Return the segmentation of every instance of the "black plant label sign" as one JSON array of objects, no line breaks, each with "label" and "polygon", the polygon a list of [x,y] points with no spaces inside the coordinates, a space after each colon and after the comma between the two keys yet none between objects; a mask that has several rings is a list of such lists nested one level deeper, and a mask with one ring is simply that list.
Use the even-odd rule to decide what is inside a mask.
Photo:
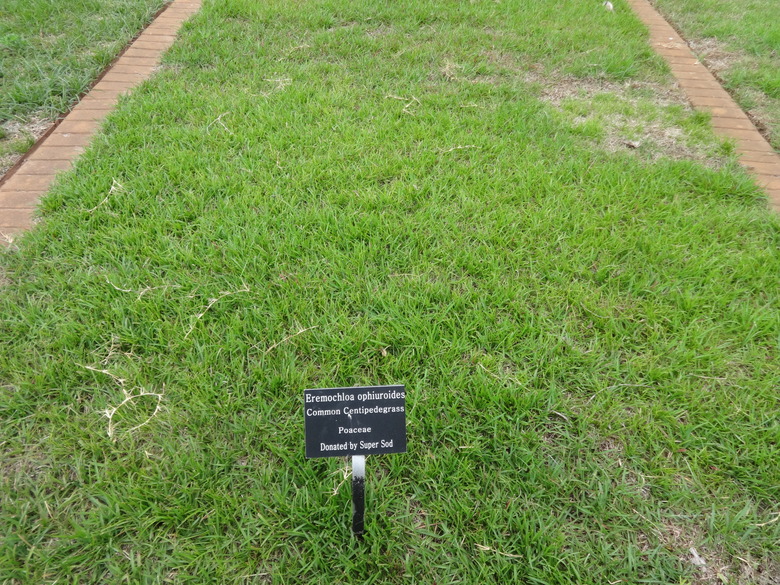
[{"label": "black plant label sign", "polygon": [[340,388],[310,389],[304,390],[304,408],[306,451],[307,458],[404,453],[407,445],[406,428],[406,394],[404,385]]}]

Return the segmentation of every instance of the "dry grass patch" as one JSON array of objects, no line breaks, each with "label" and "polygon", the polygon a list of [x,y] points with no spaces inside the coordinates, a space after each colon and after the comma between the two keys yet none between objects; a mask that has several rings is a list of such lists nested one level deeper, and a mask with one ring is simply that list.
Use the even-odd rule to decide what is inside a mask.
[{"label": "dry grass patch", "polygon": [[517,83],[530,87],[535,96],[558,110],[584,137],[592,139],[599,147],[609,152],[628,152],[649,161],[665,158],[699,161],[712,168],[720,168],[727,160],[728,149],[712,134],[703,116],[695,113],[681,89],[677,85],[648,81],[634,80],[620,82],[599,78],[584,78],[546,70],[537,64],[527,63],[517,54],[494,49],[480,51],[477,62],[467,65],[446,57],[437,73],[448,82],[499,85]]},{"label": "dry grass patch", "polygon": [[739,568],[734,567],[735,572],[738,572],[736,579],[736,583],[740,585],[780,585],[780,562],[766,559],[761,561],[754,559],[749,555],[745,557],[735,557],[740,563]]},{"label": "dry grass patch", "polygon": [[395,33],[396,29],[392,26],[383,24],[371,29],[366,31],[366,35],[371,38],[378,38],[388,36]]},{"label": "dry grass patch", "polygon": [[741,60],[742,56],[732,51],[727,49],[725,43],[713,38],[705,38],[701,39],[693,39],[688,42],[688,46],[707,67],[712,72],[717,75],[729,69]]},{"label": "dry grass patch", "polygon": [[[4,485],[18,489],[20,485],[34,483],[38,476],[47,472],[51,467],[51,462],[45,452],[42,442],[37,443],[31,442],[23,445],[7,441],[4,446],[3,457],[0,466],[0,486]],[[10,396],[18,390],[14,385],[1,385],[0,390],[0,396],[6,395]]]},{"label": "dry grass patch", "polygon": [[617,83],[594,79],[579,79],[567,77],[541,78],[536,74],[529,74],[526,79],[535,86],[541,99],[556,107],[583,136],[588,137],[608,152],[629,152],[652,162],[663,158],[679,160],[696,160],[712,168],[718,168],[727,162],[728,147],[713,135],[709,127],[706,116],[694,112],[678,88],[649,82],[636,82]]},{"label": "dry grass patch", "polygon": [[661,122],[655,121],[636,124],[634,120],[625,116],[609,116],[604,126],[605,134],[602,144],[608,152],[634,152],[641,154],[652,160],[667,158],[678,160],[695,160],[713,168],[720,167],[728,161],[727,157],[718,155],[701,144],[692,144],[684,129],[676,126],[670,126]]},{"label": "dry grass patch", "polygon": [[0,290],[1,290],[10,285],[12,281],[8,278],[7,273],[5,268],[0,268]]},{"label": "dry grass patch", "polygon": [[696,527],[682,527],[667,520],[660,528],[658,534],[660,542],[667,549],[675,551],[683,565],[696,567],[692,577],[692,583],[696,585],[720,585],[730,582],[732,571],[731,563],[727,559],[728,555],[722,547],[705,544],[705,537],[702,531]]},{"label": "dry grass patch", "polygon": [[531,70],[525,76],[525,82],[538,86],[539,94],[543,100],[559,107],[566,99],[592,99],[603,94],[614,94],[634,104],[638,103],[640,94],[650,99],[659,107],[678,106],[691,109],[682,91],[674,86],[651,82],[641,81],[614,82],[602,79],[592,78],[581,78],[556,74],[548,75],[542,75]]},{"label": "dry grass patch", "polygon": [[53,124],[53,120],[42,117],[33,117],[24,121],[10,120],[0,124],[0,176],[6,173],[33,145]]},{"label": "dry grass patch", "polygon": [[757,560],[748,555],[743,557],[730,554],[722,545],[708,542],[703,530],[695,526],[682,526],[667,520],[654,531],[660,545],[678,555],[680,562],[685,566],[694,568],[690,580],[693,585],[721,585],[731,583],[742,585],[780,585],[780,564],[769,558]]}]

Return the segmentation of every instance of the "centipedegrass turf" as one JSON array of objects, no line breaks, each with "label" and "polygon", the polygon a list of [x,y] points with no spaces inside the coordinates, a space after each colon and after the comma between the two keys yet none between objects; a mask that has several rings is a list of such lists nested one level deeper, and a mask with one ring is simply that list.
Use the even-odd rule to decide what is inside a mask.
[{"label": "centipedegrass turf", "polygon": [[[0,316],[1,580],[10,583],[718,583],[771,583],[778,573],[780,456],[778,419],[780,223],[748,176],[731,159],[711,164],[604,145],[605,126],[544,97],[554,82],[624,88],[626,108],[640,99],[630,87],[669,82],[662,64],[646,43],[646,32],[621,1],[611,13],[596,2],[310,0],[303,2],[214,0],[188,23],[157,76],[124,100],[95,143],[43,202],[39,225],[1,256]],[[406,384],[408,454],[367,458],[366,535],[362,542],[350,536],[350,497],[343,459],[304,460],[303,388]],[[677,108],[680,141],[700,118]]]}]

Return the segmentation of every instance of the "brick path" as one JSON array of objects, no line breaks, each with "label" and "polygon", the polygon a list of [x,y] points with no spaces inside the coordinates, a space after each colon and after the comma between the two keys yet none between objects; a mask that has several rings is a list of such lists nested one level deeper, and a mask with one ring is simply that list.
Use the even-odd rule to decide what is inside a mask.
[{"label": "brick path", "polygon": [[138,37],[71,112],[23,158],[20,163],[9,171],[0,184],[0,241],[11,242],[14,234],[31,227],[33,212],[40,198],[48,189],[58,172],[69,168],[89,142],[105,117],[116,106],[119,96],[151,76],[163,53],[173,44],[176,35],[182,23],[200,8],[200,0],[174,0]]},{"label": "brick path", "polygon": [[780,157],[718,81],[694,55],[687,44],[647,0],[627,0],[640,19],[649,27],[651,45],[668,63],[681,88],[687,96],[694,108],[711,113],[712,125],[716,134],[735,139],[741,163],[756,177],[757,183],[767,192],[770,207],[780,212]]}]

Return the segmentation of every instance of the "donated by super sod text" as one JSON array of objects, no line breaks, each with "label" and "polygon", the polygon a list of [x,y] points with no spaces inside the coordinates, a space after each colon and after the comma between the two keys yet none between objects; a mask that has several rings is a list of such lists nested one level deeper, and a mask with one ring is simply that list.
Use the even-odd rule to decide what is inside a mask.
[{"label": "donated by super sod text", "polygon": [[327,389],[308,390],[304,392],[304,408],[306,431],[306,457],[326,457],[363,454],[400,453],[406,451],[405,411],[405,388],[401,386]]}]

